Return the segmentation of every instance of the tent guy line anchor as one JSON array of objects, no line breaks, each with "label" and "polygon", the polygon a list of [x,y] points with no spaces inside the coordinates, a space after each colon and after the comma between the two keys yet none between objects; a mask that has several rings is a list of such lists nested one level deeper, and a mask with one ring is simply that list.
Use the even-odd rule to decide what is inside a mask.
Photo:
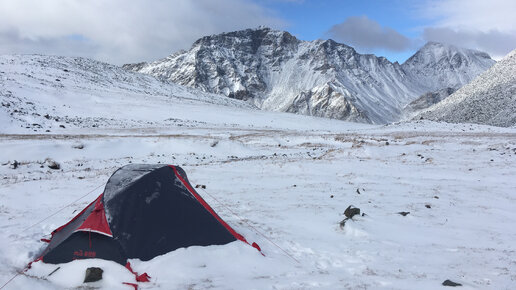
[{"label": "tent guy line anchor", "polygon": [[24,232],[29,229],[37,225],[50,218],[54,216],[63,210],[69,207],[80,200],[84,198],[104,185],[104,183],[103,183],[98,186],[84,195],[80,197],[72,202],[66,205],[60,209],[56,211],[50,215],[35,223],[25,228],[23,231]]},{"label": "tent guy line anchor", "polygon": [[299,264],[301,264],[301,262],[294,257],[285,250],[278,245],[264,234],[238,215],[232,210],[227,206],[221,202],[219,200],[209,193],[205,189],[201,187],[200,189],[214,200],[221,205],[244,223],[250,228],[254,230],[257,233],[268,241],[283,252],[289,257]]}]

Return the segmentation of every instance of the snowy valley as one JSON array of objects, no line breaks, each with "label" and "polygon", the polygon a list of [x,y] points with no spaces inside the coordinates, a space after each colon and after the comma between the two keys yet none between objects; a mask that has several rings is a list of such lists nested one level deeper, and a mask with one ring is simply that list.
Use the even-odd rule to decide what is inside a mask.
[{"label": "snowy valley", "polygon": [[[439,289],[447,278],[463,285],[460,289],[514,289],[516,285],[516,195],[516,129],[469,124],[454,124],[420,121],[375,125],[278,112],[261,111],[249,103],[157,80],[150,76],[83,58],[11,55],[0,57],[0,123],[0,225],[2,236],[0,240],[0,286],[19,273],[4,289],[50,289],[98,287],[104,289],[132,289],[121,282],[134,282],[134,278],[124,267],[113,262],[91,259],[57,265],[34,263],[30,271],[22,271],[45,245],[39,240],[70,219],[100,194],[109,176],[119,167],[131,163],[159,163],[180,165],[185,169],[192,183],[206,185],[199,192],[221,217],[239,232],[261,246],[265,257],[251,247],[238,241],[226,245],[180,249],[144,262],[132,259],[133,269],[151,275],[151,283],[137,283],[142,289]],[[103,267],[105,279],[92,285],[83,284],[84,270],[92,266]],[[344,209],[353,204],[364,213],[341,225]],[[49,168],[49,159],[58,162],[59,169]],[[369,56],[359,56],[360,61],[376,60]],[[364,84],[375,84],[375,80],[367,79]],[[320,48],[338,44],[328,42]]]}]

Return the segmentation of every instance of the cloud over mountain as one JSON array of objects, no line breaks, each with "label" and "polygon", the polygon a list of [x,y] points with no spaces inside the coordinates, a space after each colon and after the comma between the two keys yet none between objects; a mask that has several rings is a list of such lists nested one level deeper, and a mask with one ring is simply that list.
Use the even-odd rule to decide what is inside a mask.
[{"label": "cloud over mountain", "polygon": [[85,1],[71,0],[48,0],[44,1],[34,0],[2,0],[0,10],[0,53],[36,53],[84,56],[119,64],[142,59],[153,59],[165,56],[171,51],[186,48],[196,39],[204,35],[239,29],[243,27],[256,27],[263,24],[279,28],[285,24],[269,10],[250,1],[240,0],[200,0],[196,1],[180,0],[171,1],[119,0],[104,1],[100,0]]},{"label": "cloud over mountain", "polygon": [[377,22],[368,18],[367,16],[360,16],[358,17],[348,17],[344,22],[335,25],[328,31],[328,35],[336,40],[356,47],[360,49],[383,49],[393,51],[403,51],[409,48],[411,44],[411,40],[390,27],[383,27]]}]

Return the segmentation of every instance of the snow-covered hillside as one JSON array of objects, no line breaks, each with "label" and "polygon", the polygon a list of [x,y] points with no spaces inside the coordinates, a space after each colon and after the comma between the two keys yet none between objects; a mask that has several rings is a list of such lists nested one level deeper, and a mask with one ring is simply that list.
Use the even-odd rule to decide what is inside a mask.
[{"label": "snow-covered hillside", "polygon": [[480,75],[473,81],[460,89],[449,97],[426,110],[415,117],[417,119],[421,118],[456,123],[461,123],[465,122],[507,127],[516,125],[516,50],[514,50],[487,71]]},{"label": "snow-covered hillside", "polygon": [[257,29],[250,29],[204,37],[195,42],[190,50],[178,52],[164,59],[153,62],[124,65],[126,69],[142,72],[185,85],[247,101],[263,109],[371,123],[389,123],[399,119],[403,107],[422,94],[447,87],[460,87],[491,66],[495,62],[485,53],[434,43],[427,44],[403,65],[389,62],[386,58],[357,53],[352,47],[329,40],[301,41],[287,32],[261,27]]},{"label": "snow-covered hillside", "polygon": [[181,112],[185,115],[195,113],[190,110],[192,104],[203,104],[212,105],[215,110],[230,111],[234,108],[252,108],[250,104],[209,93],[205,93],[168,82],[162,82],[151,76],[127,71],[116,66],[88,59],[54,56],[32,55],[1,55],[0,60],[0,89],[1,105],[0,110],[1,132],[31,131],[38,132],[60,132],[69,127],[114,127],[119,128],[126,127],[151,126],[156,122],[162,124],[173,124],[177,121],[169,118],[171,112]]}]

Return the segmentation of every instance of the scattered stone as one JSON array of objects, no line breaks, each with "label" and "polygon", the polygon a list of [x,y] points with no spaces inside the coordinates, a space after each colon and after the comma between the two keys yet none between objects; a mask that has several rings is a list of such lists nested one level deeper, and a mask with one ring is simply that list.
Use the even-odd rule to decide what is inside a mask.
[{"label": "scattered stone", "polygon": [[430,209],[431,207],[431,205],[430,204],[426,204],[425,207]]},{"label": "scattered stone", "polygon": [[214,147],[218,145],[219,141],[217,140],[213,142],[210,144],[210,147]]},{"label": "scattered stone", "polygon": [[297,187],[296,183],[295,185],[294,183],[293,187]]},{"label": "scattered stone", "polygon": [[397,213],[403,216],[407,216],[406,215],[410,214],[410,212],[406,212],[402,211],[403,212],[399,212]]},{"label": "scattered stone", "polygon": [[360,215],[360,209],[355,207],[352,205],[351,205],[344,211],[344,215],[348,218],[351,218],[356,215]]},{"label": "scattered stone", "polygon": [[49,158],[48,157],[45,161],[46,166],[51,169],[57,170],[61,168],[59,163]]},{"label": "scattered stone", "polygon": [[447,279],[448,280],[446,280],[441,284],[444,286],[452,286],[450,287],[462,286],[462,284],[458,283],[452,281]]},{"label": "scattered stone", "polygon": [[13,169],[17,169],[19,165],[19,164],[17,160],[13,160],[15,161],[11,164],[11,168]]},{"label": "scattered stone", "polygon": [[73,145],[72,148],[77,149],[83,149],[84,147],[84,145],[82,144],[75,144],[77,145]]},{"label": "scattered stone", "polygon": [[387,140],[385,143],[385,145],[389,145],[390,144]]},{"label": "scattered stone", "polygon": [[334,198],[334,195],[330,195],[330,198]]},{"label": "scattered stone", "polygon": [[85,280],[84,278],[84,283],[94,282],[98,281],[102,279],[103,270],[101,268],[95,267],[91,267],[86,269]]},{"label": "scattered stone", "polygon": [[439,197],[437,196],[432,197],[435,199],[439,199]]},{"label": "scattered stone", "polygon": [[65,128],[65,126],[61,124],[61,125],[58,126],[61,128]]},{"label": "scattered stone", "polygon": [[206,185],[197,184],[195,187],[195,188],[199,188],[206,189]]},{"label": "scattered stone", "polygon": [[360,189],[358,187],[356,191],[358,193],[356,194],[361,194]]}]

